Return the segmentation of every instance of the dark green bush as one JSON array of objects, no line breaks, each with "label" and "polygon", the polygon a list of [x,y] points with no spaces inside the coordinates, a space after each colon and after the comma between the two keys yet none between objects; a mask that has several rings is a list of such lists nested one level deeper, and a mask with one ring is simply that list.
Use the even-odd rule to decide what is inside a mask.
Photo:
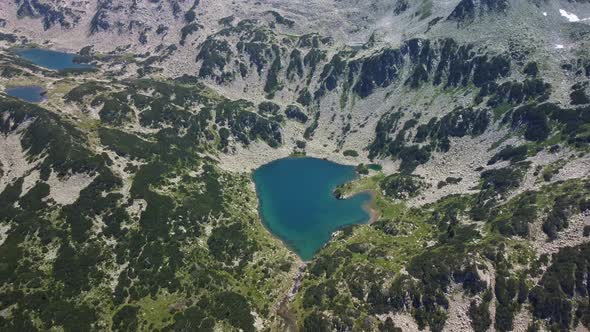
[{"label": "dark green bush", "polygon": [[355,150],[347,150],[343,151],[343,153],[344,156],[357,157],[359,156],[358,152]]},{"label": "dark green bush", "polygon": [[578,89],[580,90],[575,90],[570,94],[571,104],[572,105],[577,105],[590,104],[590,99],[586,94],[584,89]]},{"label": "dark green bush", "polygon": [[508,145],[497,153],[488,161],[488,165],[492,165],[499,161],[509,161],[513,163],[519,162],[525,160],[527,156],[528,150],[527,146],[523,145],[518,147],[513,147],[512,145]]},{"label": "dark green bush", "polygon": [[468,315],[471,320],[471,325],[475,332],[484,332],[488,330],[492,323],[489,310],[489,301],[480,303],[479,305],[473,300],[472,300],[468,311]]},{"label": "dark green bush", "polygon": [[114,331],[135,331],[139,328],[138,319],[139,308],[135,306],[129,305],[125,305],[114,314],[113,319],[113,325],[112,327]]},{"label": "dark green bush", "polygon": [[551,130],[548,123],[547,115],[542,108],[529,105],[525,105],[515,110],[512,115],[512,126],[517,127],[521,125],[524,125],[526,129],[524,135],[525,139],[532,141],[540,141],[544,140],[548,137]]},{"label": "dark green bush", "polygon": [[419,195],[421,190],[424,186],[424,184],[420,177],[415,175],[409,175],[401,173],[390,175],[383,179],[380,184],[380,187],[384,192],[386,196],[396,199],[407,199]]},{"label": "dark green bush", "polygon": [[285,113],[288,119],[291,119],[304,124],[308,121],[308,117],[300,108],[295,105],[288,105],[285,111]]},{"label": "dark green bush", "polygon": [[539,72],[537,63],[533,61],[526,64],[523,70],[523,73],[528,76],[532,77],[536,77],[538,75],[538,71]]}]

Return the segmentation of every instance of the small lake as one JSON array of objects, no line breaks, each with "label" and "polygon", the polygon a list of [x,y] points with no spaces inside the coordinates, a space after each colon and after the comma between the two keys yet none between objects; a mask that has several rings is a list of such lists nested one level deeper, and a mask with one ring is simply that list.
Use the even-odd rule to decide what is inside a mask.
[{"label": "small lake", "polygon": [[78,56],[75,54],[67,53],[45,49],[35,48],[23,48],[15,51],[19,56],[39,66],[54,70],[75,69],[85,69],[94,68],[92,64],[78,63],[74,62],[74,59]]},{"label": "small lake", "polygon": [[45,91],[42,87],[38,86],[18,86],[14,87],[6,88],[5,93],[13,97],[33,103],[39,103],[45,99]]},{"label": "small lake", "polygon": [[304,260],[310,260],[313,256],[330,238],[333,232],[347,225],[365,223],[369,221],[370,215],[364,207],[372,197],[367,193],[362,193],[345,200],[339,200],[332,194],[337,185],[356,179],[357,175],[354,167],[342,165],[316,158],[287,158],[274,161],[261,167],[254,172],[253,177],[260,203],[260,211],[266,227],[292,249]]}]

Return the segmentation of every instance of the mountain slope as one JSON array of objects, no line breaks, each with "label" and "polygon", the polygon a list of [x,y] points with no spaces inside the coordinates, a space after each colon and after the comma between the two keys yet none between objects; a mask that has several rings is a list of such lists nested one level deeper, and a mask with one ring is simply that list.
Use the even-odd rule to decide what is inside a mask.
[{"label": "mountain slope", "polygon": [[[587,55],[590,9],[587,1],[454,0],[450,1],[271,1],[248,2],[175,0],[116,1],[20,0],[0,2],[0,87],[37,84],[47,90],[46,101],[36,106],[0,93],[0,324],[1,330],[264,330],[345,331],[448,330],[588,330],[588,236],[590,232],[590,59]],[[295,154],[314,156],[357,166],[361,179],[337,188],[339,198],[368,190],[374,194],[375,223],[341,229],[310,262],[303,263],[261,225],[250,171],[266,162]],[[95,71],[52,71],[30,64],[16,55],[13,48],[39,46],[77,52],[77,61],[95,64]]]}]

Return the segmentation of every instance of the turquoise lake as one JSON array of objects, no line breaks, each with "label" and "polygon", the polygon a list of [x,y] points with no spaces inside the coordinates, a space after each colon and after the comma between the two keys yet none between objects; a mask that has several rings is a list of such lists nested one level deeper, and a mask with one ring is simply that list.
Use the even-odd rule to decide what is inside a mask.
[{"label": "turquoise lake", "polygon": [[260,203],[260,211],[266,227],[304,260],[310,260],[313,256],[330,238],[333,232],[347,225],[365,223],[369,221],[370,215],[364,207],[372,197],[367,193],[362,193],[345,200],[337,200],[333,193],[337,185],[345,183],[355,179],[357,175],[354,167],[342,165],[316,158],[285,158],[263,165],[254,172],[253,177]]},{"label": "turquoise lake", "polygon": [[35,48],[23,48],[15,51],[19,56],[39,66],[54,70],[75,69],[85,69],[94,68],[94,66],[89,64],[79,63],[74,62],[74,59],[78,56],[75,54],[67,53],[45,49]]},{"label": "turquoise lake", "polygon": [[38,86],[16,86],[18,87],[13,87],[5,89],[5,93],[13,97],[33,103],[39,103],[45,99],[45,91],[42,87]]}]

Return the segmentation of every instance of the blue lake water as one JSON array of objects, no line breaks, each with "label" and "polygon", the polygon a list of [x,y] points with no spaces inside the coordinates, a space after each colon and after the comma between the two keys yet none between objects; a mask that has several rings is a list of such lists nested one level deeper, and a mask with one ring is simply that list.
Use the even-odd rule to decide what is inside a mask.
[{"label": "blue lake water", "polygon": [[304,260],[310,260],[318,249],[322,247],[330,238],[333,232],[347,225],[364,223],[369,221],[370,217],[364,206],[371,198],[369,193],[362,193],[345,200],[337,200],[333,193],[337,185],[353,180],[357,177],[354,167],[346,166],[315,158],[286,158],[274,161],[261,167],[254,172],[253,177],[260,202],[260,210],[264,223],[271,232],[281,239]]},{"label": "blue lake water", "polygon": [[81,63],[75,63],[76,54],[67,53],[45,49],[35,48],[23,48],[16,50],[16,53],[23,58],[39,66],[54,70],[75,69],[85,69],[94,68],[93,65]]},{"label": "blue lake water", "polygon": [[32,103],[39,103],[45,99],[45,91],[42,87],[38,86],[19,86],[15,87],[10,87],[5,90],[6,94]]}]

